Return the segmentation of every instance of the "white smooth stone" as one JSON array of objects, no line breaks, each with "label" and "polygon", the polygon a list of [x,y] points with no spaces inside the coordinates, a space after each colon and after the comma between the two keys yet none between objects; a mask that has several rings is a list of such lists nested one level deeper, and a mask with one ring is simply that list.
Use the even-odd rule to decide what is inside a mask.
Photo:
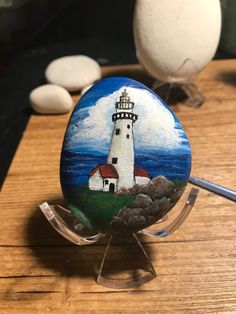
[{"label": "white smooth stone", "polygon": [[137,0],[134,15],[134,34],[137,56],[140,62],[147,71],[154,77],[165,82],[182,82],[195,76],[214,56],[219,40],[221,28],[221,9],[219,0],[149,0]]},{"label": "white smooth stone", "polygon": [[72,98],[68,92],[67,91],[67,90],[62,87],[55,85],[51,84],[47,84],[38,87],[31,91],[30,96],[29,96],[32,108],[37,112],[43,114],[60,114],[69,112],[72,108],[73,106],[73,102]]},{"label": "white smooth stone", "polygon": [[81,55],[77,55],[75,56],[69,56],[63,57],[56,59],[50,63],[47,67],[45,72],[45,76],[48,82],[59,85],[65,88],[69,91],[77,91],[88,85],[93,83],[101,78],[101,69],[98,63],[93,59],[87,56]]},{"label": "white smooth stone", "polygon": [[81,96],[91,88],[94,84],[90,84],[90,85],[84,87],[81,91]]}]

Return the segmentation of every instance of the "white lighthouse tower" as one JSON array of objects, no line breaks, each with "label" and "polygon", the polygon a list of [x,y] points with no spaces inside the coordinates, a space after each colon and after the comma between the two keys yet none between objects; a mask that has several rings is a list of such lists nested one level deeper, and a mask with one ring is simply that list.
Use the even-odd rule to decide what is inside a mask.
[{"label": "white lighthouse tower", "polygon": [[150,177],[146,170],[136,166],[134,163],[134,149],[133,126],[139,116],[133,113],[134,103],[130,101],[127,91],[124,89],[119,101],[115,103],[116,111],[112,116],[112,120],[114,124],[107,164],[99,164],[90,171],[88,183],[90,190],[98,191],[111,192],[113,193],[118,191],[123,188],[128,189],[132,188],[135,184],[140,185],[145,185],[149,183]]},{"label": "white lighthouse tower", "polygon": [[130,99],[125,88],[121,95],[119,101],[115,104],[116,109],[116,113],[112,114],[112,120],[114,123],[114,127],[112,136],[110,149],[107,163],[113,165],[117,172],[118,176],[117,185],[116,189],[125,188],[131,188],[135,184],[134,163],[134,149],[133,128],[133,124],[137,121],[138,117],[137,115],[133,113],[134,103],[130,101]]}]

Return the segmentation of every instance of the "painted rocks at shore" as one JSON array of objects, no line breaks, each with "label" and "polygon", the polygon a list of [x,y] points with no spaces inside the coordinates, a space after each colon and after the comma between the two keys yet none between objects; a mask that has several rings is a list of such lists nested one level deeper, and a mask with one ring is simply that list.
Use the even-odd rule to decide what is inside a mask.
[{"label": "painted rocks at shore", "polygon": [[89,229],[101,232],[132,232],[140,230],[154,223],[166,214],[176,203],[182,194],[189,178],[191,167],[191,151],[187,137],[178,120],[165,103],[151,90],[139,82],[123,77],[115,77],[105,79],[97,83],[81,97],[72,114],[66,132],[61,157],[61,184],[63,193],[70,211]]}]

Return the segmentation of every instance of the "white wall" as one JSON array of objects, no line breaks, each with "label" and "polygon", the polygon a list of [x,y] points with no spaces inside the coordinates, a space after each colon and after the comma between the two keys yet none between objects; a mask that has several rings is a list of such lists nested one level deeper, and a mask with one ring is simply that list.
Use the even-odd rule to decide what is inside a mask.
[{"label": "white wall", "polygon": [[135,177],[135,183],[140,185],[144,185],[149,183],[150,179],[146,177],[136,176]]},{"label": "white wall", "polygon": [[97,170],[89,179],[89,189],[92,190],[103,190],[103,179],[100,174],[99,170]]}]

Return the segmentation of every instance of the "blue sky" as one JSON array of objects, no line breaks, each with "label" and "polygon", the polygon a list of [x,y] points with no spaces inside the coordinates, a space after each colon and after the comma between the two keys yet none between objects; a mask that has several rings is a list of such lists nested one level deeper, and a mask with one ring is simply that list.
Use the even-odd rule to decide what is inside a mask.
[{"label": "blue sky", "polygon": [[71,117],[66,136],[64,148],[68,150],[75,150],[82,147],[91,150],[96,146],[96,150],[102,150],[104,153],[108,151],[114,125],[111,118],[115,110],[115,104],[122,92],[126,87],[132,102],[133,100],[135,104],[134,111],[139,117],[133,128],[135,143],[135,147],[140,153],[142,149],[149,150],[169,150],[189,151],[189,145],[184,132],[179,122],[171,111],[157,95],[143,85],[133,80],[118,77],[103,80],[96,84],[86,93],[82,96]]}]

